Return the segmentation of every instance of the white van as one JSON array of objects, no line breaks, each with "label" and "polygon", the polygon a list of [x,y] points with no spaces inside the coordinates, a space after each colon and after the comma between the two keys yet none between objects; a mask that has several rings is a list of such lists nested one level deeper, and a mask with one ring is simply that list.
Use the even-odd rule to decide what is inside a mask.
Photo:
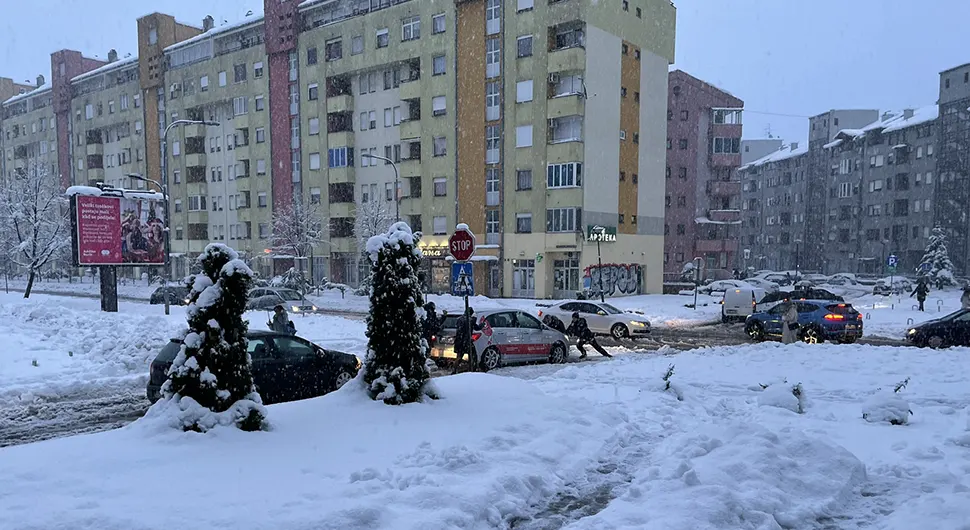
[{"label": "white van", "polygon": [[745,288],[739,288],[729,289],[725,292],[722,304],[722,322],[726,323],[732,321],[743,321],[749,316],[757,311],[757,304],[765,297],[766,293],[764,289],[756,287],[749,287]]}]

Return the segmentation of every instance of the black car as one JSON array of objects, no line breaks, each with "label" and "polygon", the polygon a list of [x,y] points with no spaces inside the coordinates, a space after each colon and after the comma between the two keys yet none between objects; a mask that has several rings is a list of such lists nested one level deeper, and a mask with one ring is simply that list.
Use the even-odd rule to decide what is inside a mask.
[{"label": "black car", "polygon": [[[361,366],[360,360],[355,355],[324,349],[303,338],[266,331],[250,331],[247,336],[247,348],[252,360],[252,367],[255,384],[264,404],[270,404],[305,399],[326,394],[339,388],[356,376]],[[181,339],[172,339],[150,365],[150,377],[147,387],[147,396],[152,403],[159,399],[161,386],[166,381],[168,370],[182,346]]]},{"label": "black car", "polygon": [[189,300],[190,290],[187,286],[175,286],[164,286],[160,287],[153,292],[150,298],[150,304],[155,305],[164,304],[167,295],[170,305],[187,305]]},{"label": "black car", "polygon": [[962,309],[955,312],[939,318],[922,323],[909,329],[906,334],[906,339],[910,344],[920,347],[943,348],[953,346],[970,346],[970,310]]}]

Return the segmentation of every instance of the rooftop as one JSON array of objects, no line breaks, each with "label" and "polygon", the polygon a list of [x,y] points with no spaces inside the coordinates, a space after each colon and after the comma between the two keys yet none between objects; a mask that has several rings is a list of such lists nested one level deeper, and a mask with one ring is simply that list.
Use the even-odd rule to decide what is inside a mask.
[{"label": "rooftop", "polygon": [[19,94],[12,97],[3,102],[2,104],[5,105],[17,102],[24,99],[41,94],[42,93],[51,89],[51,84],[52,83],[48,82],[43,85],[23,94]]},{"label": "rooftop", "polygon": [[263,23],[264,19],[264,15],[249,15],[238,21],[221,25],[213,28],[196,36],[177,43],[165,48],[164,52],[169,52],[226,33]]},{"label": "rooftop", "polygon": [[[908,109],[904,111],[888,111],[883,113],[879,119],[860,129],[841,129],[835,137],[854,139],[863,136],[870,131],[879,130],[885,133],[896,131],[936,120],[939,116],[939,105],[930,105],[916,109]],[[832,142],[823,147],[834,147],[836,142]],[[906,117],[906,111],[912,110],[911,117]]]},{"label": "rooftop", "polygon": [[808,145],[798,146],[793,150],[791,144],[783,146],[778,150],[739,168],[739,170],[744,170],[754,166],[761,166],[772,162],[776,162],[807,154],[808,150]]},{"label": "rooftop", "polygon": [[126,67],[138,62],[138,56],[132,56],[134,57],[125,58],[105,65],[70,79],[72,83],[77,82],[94,77],[101,74]]}]

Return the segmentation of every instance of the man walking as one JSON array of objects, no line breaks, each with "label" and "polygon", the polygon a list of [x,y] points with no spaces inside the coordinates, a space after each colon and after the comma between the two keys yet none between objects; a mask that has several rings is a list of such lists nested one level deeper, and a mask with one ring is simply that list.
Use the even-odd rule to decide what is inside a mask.
[{"label": "man walking", "polygon": [[566,331],[569,334],[578,338],[577,347],[581,353],[580,359],[587,358],[587,353],[583,345],[589,344],[599,353],[603,356],[608,357],[612,357],[598,342],[590,329],[586,320],[580,316],[578,312],[572,313],[572,321]]},{"label": "man walking", "polygon": [[469,371],[477,371],[477,354],[469,328],[473,331],[482,331],[482,327],[474,317],[475,312],[473,308],[469,307],[463,315],[457,319],[456,326],[456,332],[454,350],[456,354],[456,358],[453,369],[453,374],[456,374],[459,366],[465,354],[469,355]]},{"label": "man walking", "polygon": [[919,311],[924,311],[924,303],[927,297],[929,289],[925,277],[918,277],[917,284],[914,290],[911,294],[911,297],[915,296],[918,302],[919,306]]}]

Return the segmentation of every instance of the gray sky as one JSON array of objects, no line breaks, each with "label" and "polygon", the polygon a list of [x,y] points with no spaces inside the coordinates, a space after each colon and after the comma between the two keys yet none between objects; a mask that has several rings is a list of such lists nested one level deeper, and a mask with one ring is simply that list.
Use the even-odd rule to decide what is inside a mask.
[{"label": "gray sky", "polygon": [[[727,90],[746,101],[745,138],[763,137],[769,124],[773,134],[788,140],[804,140],[807,136],[807,122],[804,118],[768,115],[754,112],[807,116],[833,108],[877,108],[881,110],[923,106],[936,102],[939,71],[970,61],[970,49],[965,36],[970,17],[970,0],[709,0],[676,0],[678,14],[676,67]],[[22,3],[6,2],[0,22],[0,75],[20,80],[34,79],[39,72],[49,77],[49,53],[66,47],[105,59],[108,49],[117,48],[121,57],[136,52],[136,18],[152,11],[166,12],[187,23],[201,26],[201,18],[211,13],[219,25],[222,20],[236,21],[251,9],[257,14],[262,12],[262,0],[30,0]]]}]

